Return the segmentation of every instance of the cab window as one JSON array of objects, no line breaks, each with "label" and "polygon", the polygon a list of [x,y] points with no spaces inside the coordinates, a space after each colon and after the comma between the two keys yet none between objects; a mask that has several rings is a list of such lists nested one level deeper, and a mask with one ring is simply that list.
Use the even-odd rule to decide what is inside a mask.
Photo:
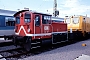
[{"label": "cab window", "polygon": [[26,23],[30,23],[31,19],[31,15],[29,13],[25,13],[24,22]]},{"label": "cab window", "polygon": [[16,18],[16,24],[20,24],[20,17],[18,15]]},{"label": "cab window", "polygon": [[45,24],[49,24],[51,17],[52,16],[43,15],[42,18],[42,23]]},{"label": "cab window", "polygon": [[66,18],[66,21],[64,21],[68,24],[70,24],[70,18]]},{"label": "cab window", "polygon": [[80,23],[79,22],[79,18],[74,18],[72,19],[74,24]]},{"label": "cab window", "polygon": [[35,25],[38,26],[40,25],[40,17],[41,16],[37,15],[35,17]]}]

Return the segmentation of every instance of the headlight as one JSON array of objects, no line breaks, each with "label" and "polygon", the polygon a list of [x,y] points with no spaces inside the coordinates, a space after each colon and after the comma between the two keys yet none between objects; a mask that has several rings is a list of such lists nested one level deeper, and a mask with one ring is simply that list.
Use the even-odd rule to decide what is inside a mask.
[{"label": "headlight", "polygon": [[28,29],[28,32],[30,32],[30,29]]}]

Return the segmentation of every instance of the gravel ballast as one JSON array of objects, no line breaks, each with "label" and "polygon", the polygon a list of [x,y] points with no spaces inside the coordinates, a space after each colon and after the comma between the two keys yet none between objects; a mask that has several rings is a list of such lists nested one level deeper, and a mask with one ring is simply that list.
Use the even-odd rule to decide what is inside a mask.
[{"label": "gravel ballast", "polygon": [[[17,59],[20,60],[73,60],[82,55],[82,54],[89,55],[90,55],[90,39],[87,39],[89,40],[79,42],[74,44],[69,45],[55,49],[50,51],[44,52],[43,53],[32,56],[30,56],[26,58],[22,59]],[[87,44],[85,45],[87,46],[82,46],[83,43]]]}]

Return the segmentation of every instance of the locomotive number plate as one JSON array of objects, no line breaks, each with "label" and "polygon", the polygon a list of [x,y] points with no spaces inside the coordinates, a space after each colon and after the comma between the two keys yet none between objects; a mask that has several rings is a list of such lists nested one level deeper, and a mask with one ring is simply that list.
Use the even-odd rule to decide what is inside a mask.
[{"label": "locomotive number plate", "polygon": [[49,26],[44,26],[44,30],[49,30]]}]

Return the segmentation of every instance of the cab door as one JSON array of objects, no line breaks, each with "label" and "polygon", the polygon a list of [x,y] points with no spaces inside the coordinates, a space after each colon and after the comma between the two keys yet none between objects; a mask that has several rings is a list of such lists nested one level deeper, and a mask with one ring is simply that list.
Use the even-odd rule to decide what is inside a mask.
[{"label": "cab door", "polygon": [[40,39],[41,37],[41,15],[37,14],[34,14],[34,38],[36,39]]}]

